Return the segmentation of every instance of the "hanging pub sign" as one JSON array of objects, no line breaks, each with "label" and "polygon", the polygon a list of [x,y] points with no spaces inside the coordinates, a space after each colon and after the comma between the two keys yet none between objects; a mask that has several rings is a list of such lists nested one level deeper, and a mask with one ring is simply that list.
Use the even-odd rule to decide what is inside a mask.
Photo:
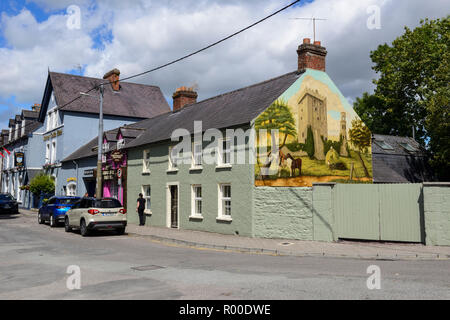
[{"label": "hanging pub sign", "polygon": [[15,167],[23,167],[24,165],[24,153],[22,152],[16,152],[15,155]]},{"label": "hanging pub sign", "polygon": [[118,163],[122,162],[123,157],[123,153],[117,150],[116,150],[111,153],[111,160],[112,158],[113,162]]}]

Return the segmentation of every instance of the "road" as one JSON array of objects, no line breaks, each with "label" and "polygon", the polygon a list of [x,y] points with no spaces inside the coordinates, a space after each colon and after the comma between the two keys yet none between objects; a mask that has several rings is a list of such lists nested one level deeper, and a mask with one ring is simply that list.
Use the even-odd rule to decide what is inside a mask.
[{"label": "road", "polygon": [[[34,215],[28,213],[11,216],[0,216],[0,299],[190,299],[198,300],[211,299],[266,299],[270,300],[301,299],[450,299],[450,261],[375,261],[367,260],[278,256],[196,249],[159,243],[148,238],[127,234],[120,236],[113,233],[101,233],[85,239],[77,233],[66,233],[63,227],[52,229],[47,225],[38,225]],[[380,289],[369,290],[367,286],[367,268],[372,265],[380,266]],[[81,289],[69,290],[66,282],[72,275],[66,272],[71,265],[79,266],[81,274]]]}]

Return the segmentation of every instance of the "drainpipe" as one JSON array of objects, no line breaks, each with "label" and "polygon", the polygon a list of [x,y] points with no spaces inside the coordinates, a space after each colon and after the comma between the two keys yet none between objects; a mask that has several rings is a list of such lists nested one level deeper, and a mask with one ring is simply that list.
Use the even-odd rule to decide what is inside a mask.
[{"label": "drainpipe", "polygon": [[79,191],[78,184],[78,166],[77,162],[73,160],[72,162],[75,164],[76,168],[76,188],[77,196]]}]

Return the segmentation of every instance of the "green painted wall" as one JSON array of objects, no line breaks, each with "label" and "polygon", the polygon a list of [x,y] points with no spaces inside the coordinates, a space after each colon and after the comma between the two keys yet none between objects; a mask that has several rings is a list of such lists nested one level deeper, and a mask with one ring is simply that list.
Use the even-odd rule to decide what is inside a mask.
[{"label": "green painted wall", "polygon": [[425,219],[425,235],[426,233],[425,241],[427,245],[443,245],[450,246],[450,183],[424,183],[423,191]]},{"label": "green painted wall", "polygon": [[254,192],[254,236],[265,238],[276,238],[306,240],[313,240],[313,229],[312,218],[313,214],[312,199],[312,189],[299,187],[255,187]]},{"label": "green painted wall", "polygon": [[334,223],[333,204],[333,188],[335,184],[333,183],[331,184],[314,184],[312,193],[313,203],[313,240],[318,241],[333,242],[331,241],[337,240],[334,230],[335,222]]},{"label": "green painted wall", "polygon": [[[169,142],[165,142],[128,150],[128,173],[127,177],[128,189],[128,201],[129,223],[138,224],[138,217],[136,210],[136,200],[143,185],[151,185],[152,203],[152,214],[147,216],[146,225],[151,226],[167,227],[167,183],[179,182],[179,229],[185,229],[214,232],[226,234],[237,234],[245,236],[252,236],[252,207],[251,202],[254,185],[254,177],[253,166],[233,164],[231,168],[219,169],[214,165],[203,165],[203,171],[190,171],[190,165],[180,164],[178,172],[168,174],[168,150]],[[218,187],[219,183],[231,183],[232,203],[232,222],[217,221],[218,211]],[[203,220],[188,218],[191,214],[191,187],[194,183],[202,185],[203,215]],[[144,149],[150,149],[150,174],[142,174]]]}]

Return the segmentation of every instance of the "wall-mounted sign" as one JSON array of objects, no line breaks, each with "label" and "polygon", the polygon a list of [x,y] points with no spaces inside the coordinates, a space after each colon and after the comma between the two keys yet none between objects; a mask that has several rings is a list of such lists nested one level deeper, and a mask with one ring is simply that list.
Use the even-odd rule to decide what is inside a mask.
[{"label": "wall-mounted sign", "polygon": [[103,174],[103,179],[106,180],[113,180],[115,177],[115,170],[105,170],[101,173]]},{"label": "wall-mounted sign", "polygon": [[89,169],[91,170],[85,170],[84,173],[84,177],[94,177],[94,169]]},{"label": "wall-mounted sign", "polygon": [[117,177],[120,179],[122,177],[123,171],[121,168],[118,168],[117,171]]},{"label": "wall-mounted sign", "polygon": [[117,150],[111,153],[111,159],[116,163],[122,162],[123,157],[123,153]]},{"label": "wall-mounted sign", "polygon": [[23,167],[24,165],[24,153],[22,152],[16,152],[15,155],[15,167]]},{"label": "wall-mounted sign", "polygon": [[68,184],[70,182],[75,182],[78,180],[74,177],[71,177],[67,179]]},{"label": "wall-mounted sign", "polygon": [[46,136],[44,136],[44,141],[46,141],[52,138],[54,138],[58,136],[62,135],[63,131],[61,130],[57,130]]}]

